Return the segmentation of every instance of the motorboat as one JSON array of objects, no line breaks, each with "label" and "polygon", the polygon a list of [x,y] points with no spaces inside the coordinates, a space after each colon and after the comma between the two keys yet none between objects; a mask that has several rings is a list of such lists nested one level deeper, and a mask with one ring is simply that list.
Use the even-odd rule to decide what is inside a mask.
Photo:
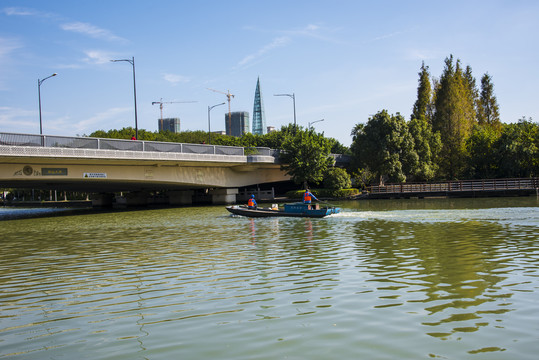
[{"label": "motorboat", "polygon": [[274,204],[269,208],[260,207],[250,208],[244,205],[239,205],[227,206],[226,209],[232,214],[250,217],[300,217],[321,218],[330,215],[340,213],[340,208],[336,207],[317,204],[307,204],[300,202],[296,203],[286,204],[280,208],[277,204]]}]

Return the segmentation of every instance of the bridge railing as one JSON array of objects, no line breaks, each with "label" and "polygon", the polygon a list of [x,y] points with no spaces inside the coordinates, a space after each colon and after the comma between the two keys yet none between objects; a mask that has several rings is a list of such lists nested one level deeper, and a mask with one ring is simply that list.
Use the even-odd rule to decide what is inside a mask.
[{"label": "bridge railing", "polygon": [[519,178],[497,179],[475,180],[449,181],[445,182],[425,183],[409,183],[391,184],[372,186],[368,189],[370,193],[375,194],[406,193],[444,192],[483,191],[512,190],[526,190],[539,188],[539,178]]},{"label": "bridge railing", "polygon": [[135,151],[170,152],[184,153],[218,155],[237,155],[241,156],[250,155],[258,155],[278,157],[278,151],[276,150],[264,147],[252,147],[248,148],[228,146],[200,144],[182,143],[130,140],[104,138],[74,137],[42,135],[11,133],[0,133],[0,145],[17,146],[51,147],[72,148]]}]

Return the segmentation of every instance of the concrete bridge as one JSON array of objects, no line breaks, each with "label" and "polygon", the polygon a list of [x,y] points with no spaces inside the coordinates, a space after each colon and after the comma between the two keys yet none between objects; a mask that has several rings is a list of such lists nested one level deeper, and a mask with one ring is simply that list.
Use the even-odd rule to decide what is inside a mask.
[{"label": "concrete bridge", "polygon": [[[26,134],[0,133],[0,188],[21,188],[74,191],[94,193],[94,204],[99,205],[111,205],[114,193],[127,191],[127,203],[135,205],[146,204],[148,191],[165,189],[171,204],[191,204],[195,189],[205,189],[215,203],[234,203],[239,188],[256,185],[290,180],[289,176],[280,170],[279,151],[267,148],[250,148],[196,144],[190,144],[81,137],[70,137]],[[344,156],[334,154],[337,164],[345,163],[348,159]]]},{"label": "concrete bridge", "polygon": [[277,151],[267,148],[249,148],[193,144],[188,144],[76,137],[47,136],[24,134],[0,133],[0,188],[23,188],[78,191],[96,193],[101,195],[94,196],[96,205],[106,205],[112,202],[113,192],[129,192],[127,199],[130,204],[143,204],[150,190],[167,190],[171,204],[190,204],[195,189],[209,189],[213,203],[228,203],[235,202],[238,188],[248,186],[289,180],[289,176],[280,170]]}]

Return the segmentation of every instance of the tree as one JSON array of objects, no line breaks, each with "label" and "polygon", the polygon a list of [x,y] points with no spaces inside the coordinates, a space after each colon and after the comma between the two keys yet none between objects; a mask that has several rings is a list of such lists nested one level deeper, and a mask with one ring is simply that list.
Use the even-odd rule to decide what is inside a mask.
[{"label": "tree", "polygon": [[500,133],[493,128],[487,126],[475,125],[470,135],[466,141],[469,156],[468,161],[468,172],[470,177],[475,178],[491,178],[496,177],[498,172],[497,163],[496,143],[499,141]]},{"label": "tree", "polygon": [[412,174],[417,170],[418,160],[418,156],[413,147],[413,139],[408,130],[407,125],[403,117],[399,113],[390,116],[386,110],[382,110],[375,115],[363,126],[356,125],[353,131],[354,139],[351,147],[353,159],[353,167],[361,169],[367,168],[379,179],[382,184],[385,177],[390,181],[394,181],[401,182],[406,180],[406,174]]},{"label": "tree", "polygon": [[330,167],[324,177],[323,183],[325,188],[330,189],[334,189],[338,190],[351,188],[352,185],[350,176],[345,169],[333,167]]},{"label": "tree", "polygon": [[419,77],[419,83],[417,91],[417,99],[413,107],[413,110],[411,115],[411,119],[418,119],[422,117],[428,118],[429,108],[431,105],[432,90],[431,87],[430,78],[429,67],[422,62],[421,71],[418,73]]},{"label": "tree", "polygon": [[462,175],[466,164],[465,160],[466,151],[465,140],[468,136],[475,121],[475,115],[473,97],[470,93],[470,79],[466,79],[460,64],[460,60],[456,60],[456,66],[453,65],[453,55],[445,59],[445,67],[440,80],[435,97],[435,112],[433,122],[433,130],[440,132],[442,139],[442,153],[440,166],[440,170],[443,176],[450,179],[457,178]]},{"label": "tree", "polygon": [[517,124],[508,124],[503,126],[501,135],[497,144],[499,176],[503,177],[530,177],[539,176],[539,123],[532,122],[532,119],[527,120],[523,117]]},{"label": "tree", "polygon": [[467,116],[469,117],[470,125],[473,129],[473,125],[475,125],[477,117],[478,95],[478,89],[477,91],[476,81],[472,73],[472,69],[470,65],[466,66],[466,70],[463,75],[465,94],[469,107],[468,111],[471,113]]},{"label": "tree", "polygon": [[321,182],[329,166],[333,165],[334,160],[330,155],[331,144],[323,135],[315,133],[313,129],[304,129],[298,126],[294,132],[287,135],[282,143],[280,156],[281,162],[281,169],[291,176],[293,181],[298,184],[303,184],[304,188],[307,188],[309,183],[313,184]]},{"label": "tree", "polygon": [[438,159],[442,146],[441,137],[439,132],[433,132],[431,124],[426,120],[425,116],[421,116],[420,118],[412,119],[408,124],[409,131],[414,141],[414,149],[418,156],[418,164],[416,172],[413,174],[415,179],[419,181],[429,181],[434,179],[437,175],[439,166],[438,165]]},{"label": "tree", "polygon": [[501,125],[499,112],[499,108],[496,97],[494,94],[494,86],[492,82],[492,77],[486,72],[481,79],[481,89],[480,96],[478,102],[478,121],[480,125],[488,125],[500,129]]}]

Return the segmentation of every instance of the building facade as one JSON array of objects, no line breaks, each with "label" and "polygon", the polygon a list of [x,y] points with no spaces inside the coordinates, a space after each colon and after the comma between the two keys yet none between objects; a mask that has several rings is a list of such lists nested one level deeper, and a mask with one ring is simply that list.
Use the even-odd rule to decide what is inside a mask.
[{"label": "building facade", "polygon": [[231,122],[228,121],[229,114],[227,112],[225,115],[225,119],[226,135],[236,136],[239,137],[244,134],[249,132],[249,112],[231,112]]},{"label": "building facade", "polygon": [[260,86],[260,81],[258,77],[254,98],[252,130],[253,134],[257,134],[262,135],[266,134],[266,123],[265,114],[262,96]]},{"label": "building facade", "polygon": [[180,133],[180,119],[178,118],[164,118],[158,120],[158,130],[161,131],[168,131],[176,133]]}]

